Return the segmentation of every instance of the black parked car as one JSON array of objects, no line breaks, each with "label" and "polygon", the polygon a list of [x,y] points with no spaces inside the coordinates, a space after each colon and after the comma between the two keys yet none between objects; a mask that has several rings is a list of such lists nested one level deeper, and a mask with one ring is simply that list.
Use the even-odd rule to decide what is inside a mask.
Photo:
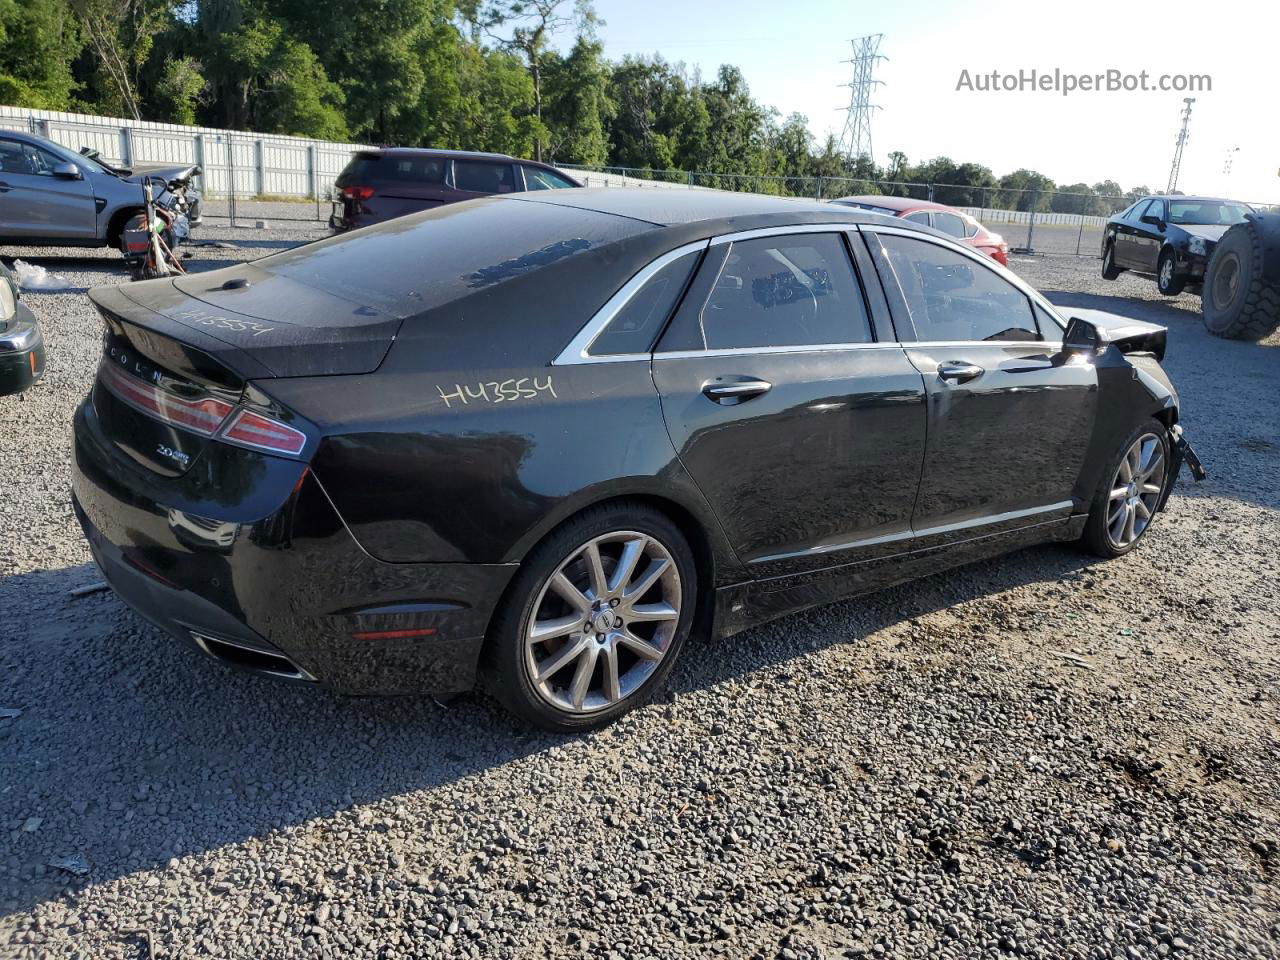
[{"label": "black parked car", "polygon": [[45,367],[45,350],[41,329],[35,316],[20,299],[20,291],[8,267],[0,263],[0,396],[21,393],[34,384],[43,376]]},{"label": "black parked car", "polygon": [[1113,281],[1126,269],[1155,277],[1160,292],[1168,296],[1178,296],[1189,284],[1198,287],[1203,280],[1206,265],[1216,243],[1231,225],[1242,222],[1253,209],[1240,201],[1174,195],[1146,197],[1109,219],[1104,229],[1102,244],[1102,277]]},{"label": "black parked car", "polygon": [[335,181],[338,197],[334,200],[329,226],[340,231],[363,227],[433,207],[494,194],[581,187],[580,183],[549,165],[498,154],[414,148],[389,148],[357,152]]},{"label": "black parked car", "polygon": [[1176,394],[1161,366],[1165,329],[1087,310],[1067,324],[1041,295],[988,258],[930,229],[848,208],[723,192],[583,190],[481,200],[410,216],[220,271],[90,291],[107,324],[98,381],[74,418],[74,502],[95,557],[116,592],[155,623],[227,663],[358,693],[466,690],[483,670],[494,692],[529,721],[560,731],[597,727],[642,700],[663,681],[691,628],[721,637],[786,613],[1042,541],[1078,540],[1107,558],[1131,551],[1167,499],[1184,452]]}]

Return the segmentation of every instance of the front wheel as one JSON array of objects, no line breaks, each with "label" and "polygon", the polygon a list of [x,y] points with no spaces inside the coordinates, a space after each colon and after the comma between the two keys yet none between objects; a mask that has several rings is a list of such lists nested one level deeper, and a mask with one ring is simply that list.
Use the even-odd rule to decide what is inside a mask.
[{"label": "front wheel", "polygon": [[1165,249],[1159,257],[1157,271],[1157,285],[1160,293],[1166,296],[1177,296],[1182,292],[1185,286],[1185,278],[1178,276],[1175,271],[1176,263],[1174,252],[1170,249]]},{"label": "front wheel", "polygon": [[1137,427],[1123,443],[1103,474],[1103,479],[1094,497],[1082,539],[1084,547],[1100,557],[1112,558],[1124,555],[1135,547],[1154,519],[1171,476],[1168,431],[1156,420]]},{"label": "front wheel", "polygon": [[695,606],[697,575],[693,555],[683,535],[665,515],[642,505],[614,504],[586,511],[554,532],[523,561],[491,629],[486,673],[490,691],[515,713],[545,730],[574,733],[602,727],[649,698],[666,678],[688,634]]}]

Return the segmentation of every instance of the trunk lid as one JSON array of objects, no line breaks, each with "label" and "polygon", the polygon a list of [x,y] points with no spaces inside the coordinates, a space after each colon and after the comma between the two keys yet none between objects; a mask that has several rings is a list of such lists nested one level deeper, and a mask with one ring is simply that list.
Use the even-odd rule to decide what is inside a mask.
[{"label": "trunk lid", "polygon": [[127,318],[145,327],[153,327],[180,341],[195,334],[192,344],[201,346],[243,379],[368,373],[379,367],[400,327],[401,319],[367,305],[359,304],[249,264],[241,264],[215,271],[92,291],[90,296],[100,308],[107,307],[109,298]]}]

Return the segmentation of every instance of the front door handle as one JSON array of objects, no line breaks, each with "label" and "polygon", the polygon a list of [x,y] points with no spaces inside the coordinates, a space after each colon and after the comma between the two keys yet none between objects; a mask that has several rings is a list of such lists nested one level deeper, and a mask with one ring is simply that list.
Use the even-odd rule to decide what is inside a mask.
[{"label": "front door handle", "polygon": [[979,365],[957,361],[947,361],[939,364],[937,369],[939,377],[945,382],[957,384],[966,383],[979,377],[986,371]]},{"label": "front door handle", "polygon": [[740,403],[768,392],[772,386],[770,382],[758,379],[730,379],[718,378],[705,383],[702,388],[703,394],[713,401],[722,404],[733,404]]}]

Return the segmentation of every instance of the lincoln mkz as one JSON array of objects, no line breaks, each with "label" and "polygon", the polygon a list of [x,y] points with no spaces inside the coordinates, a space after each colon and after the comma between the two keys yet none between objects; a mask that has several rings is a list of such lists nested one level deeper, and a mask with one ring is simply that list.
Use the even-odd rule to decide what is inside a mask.
[{"label": "lincoln mkz", "polygon": [[1195,465],[1179,425],[1178,397],[1162,367],[1164,328],[1086,310],[1067,318],[1006,268],[935,230],[852,208],[713,191],[564,190],[481,199],[434,209],[218,271],[91,291],[105,323],[104,349],[94,386],[75,416],[73,501],[97,562],[116,593],[145,618],[208,655],[233,665],[359,695],[467,691],[479,680],[526,721],[564,732],[602,726],[662,685],[691,630],[716,640],[785,614],[1044,541],[1076,541],[1105,558],[1133,550],[1167,501],[1181,462]]}]

